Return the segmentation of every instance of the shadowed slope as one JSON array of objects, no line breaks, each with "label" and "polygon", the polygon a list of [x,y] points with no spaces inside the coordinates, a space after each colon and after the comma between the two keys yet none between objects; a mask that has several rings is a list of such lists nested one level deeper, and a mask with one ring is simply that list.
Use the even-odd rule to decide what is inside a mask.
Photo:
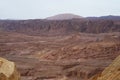
[{"label": "shadowed slope", "polygon": [[106,68],[102,73],[103,74],[97,75],[98,77],[97,79],[94,75],[94,78],[91,80],[120,80],[120,56],[118,56],[113,62],[113,63]]}]

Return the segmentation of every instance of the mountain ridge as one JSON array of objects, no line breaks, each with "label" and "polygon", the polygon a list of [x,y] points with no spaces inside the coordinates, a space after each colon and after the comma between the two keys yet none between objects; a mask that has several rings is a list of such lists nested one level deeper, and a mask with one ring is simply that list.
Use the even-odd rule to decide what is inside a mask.
[{"label": "mountain ridge", "polygon": [[[53,20],[41,19],[37,19],[21,20],[0,20],[0,31],[13,32],[21,33],[31,35],[64,35],[73,33],[77,33],[81,32],[84,33],[103,33],[116,32],[120,32],[120,17],[118,16],[112,16],[96,17],[88,17],[84,18],[79,16],[76,17],[78,18],[73,18],[68,16],[69,19],[59,20]],[[73,15],[74,16],[73,14],[69,14],[69,15]]]}]

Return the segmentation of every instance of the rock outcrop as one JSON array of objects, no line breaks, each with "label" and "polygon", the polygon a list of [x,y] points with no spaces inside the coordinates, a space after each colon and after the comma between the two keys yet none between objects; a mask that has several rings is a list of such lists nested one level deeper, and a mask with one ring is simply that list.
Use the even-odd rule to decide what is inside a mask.
[{"label": "rock outcrop", "polygon": [[[120,56],[118,56],[109,67],[106,68],[102,73],[95,76],[94,77],[92,80],[120,80]],[[98,75],[98,79],[97,77]]]},{"label": "rock outcrop", "polygon": [[15,65],[14,62],[12,62],[0,57],[0,80],[20,80],[20,75],[17,70]]}]

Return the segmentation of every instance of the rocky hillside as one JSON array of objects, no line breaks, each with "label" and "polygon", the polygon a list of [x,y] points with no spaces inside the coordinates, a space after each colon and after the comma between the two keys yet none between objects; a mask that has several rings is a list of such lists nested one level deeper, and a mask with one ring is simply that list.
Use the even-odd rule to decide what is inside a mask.
[{"label": "rocky hillside", "polygon": [[0,20],[0,31],[13,32],[22,33],[32,35],[64,35],[68,34],[81,32],[88,33],[99,33],[116,32],[120,32],[120,22],[119,20],[115,21],[110,19],[111,20],[98,19],[94,20],[84,19],[73,19],[71,20]]},{"label": "rocky hillside", "polygon": [[7,60],[3,58],[0,58],[0,80],[20,80],[20,74],[17,72],[16,67],[14,63]]},{"label": "rocky hillside", "polygon": [[83,59],[105,59],[109,60],[113,59],[112,60],[116,58],[116,56],[120,55],[120,41],[119,43],[120,38],[118,41],[117,39],[115,43],[115,40],[113,43],[113,40],[109,41],[108,40],[106,41],[93,42],[85,44],[82,46],[81,45],[80,41],[79,43],[77,42],[72,43],[69,45],[62,47],[62,48],[48,54],[46,54],[40,57],[42,58],[52,60],[72,60],[76,59],[74,60]]},{"label": "rocky hillside", "polygon": [[103,74],[98,75],[98,78],[95,77],[91,80],[120,80],[120,56],[118,56],[113,62],[112,64],[105,69],[102,73]]}]

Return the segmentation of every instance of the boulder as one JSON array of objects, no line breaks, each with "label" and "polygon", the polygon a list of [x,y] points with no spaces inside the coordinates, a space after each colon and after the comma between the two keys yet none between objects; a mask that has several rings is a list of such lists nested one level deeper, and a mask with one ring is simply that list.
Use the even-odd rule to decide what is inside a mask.
[{"label": "boulder", "polygon": [[16,66],[14,62],[12,62],[0,57],[0,80],[20,80],[20,75],[16,68]]}]

